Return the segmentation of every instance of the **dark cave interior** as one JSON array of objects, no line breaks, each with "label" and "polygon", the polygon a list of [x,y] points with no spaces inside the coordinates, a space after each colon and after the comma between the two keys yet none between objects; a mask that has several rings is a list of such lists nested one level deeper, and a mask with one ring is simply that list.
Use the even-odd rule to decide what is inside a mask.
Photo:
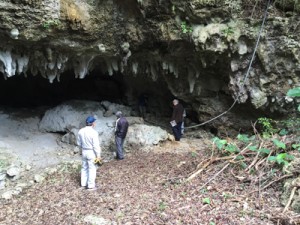
[{"label": "dark cave interior", "polygon": [[[73,71],[67,71],[61,74],[59,83],[56,78],[51,84],[48,79],[38,75],[33,77],[29,72],[26,77],[22,74],[7,78],[6,80],[0,75],[0,106],[6,107],[19,108],[53,107],[66,101],[75,99],[79,100],[108,101],[133,107],[133,111],[138,110],[138,99],[141,94],[146,94],[148,98],[148,112],[154,116],[169,117],[172,110],[171,103],[174,97],[169,90],[163,80],[157,81],[152,81],[151,78],[147,78],[140,76],[133,77],[119,73],[115,73],[111,76],[102,73],[100,69],[94,69],[83,79],[75,78]],[[183,101],[182,103],[187,106]]]},{"label": "dark cave interior", "polygon": [[[45,78],[40,75],[34,76],[28,72],[27,77],[22,74],[5,79],[0,75],[0,106],[12,108],[18,110],[18,108],[27,108],[31,109],[42,108],[46,109],[54,107],[66,101],[75,100],[107,101],[128,106],[132,108],[132,116],[139,116],[138,103],[139,96],[142,94],[147,94],[148,103],[147,112],[151,117],[161,121],[166,124],[172,113],[172,101],[175,97],[169,89],[165,80],[161,79],[154,81],[149,77],[138,74],[137,76],[127,75],[119,73],[115,73],[111,76],[102,73],[100,68],[95,68],[83,79],[75,78],[74,71],[67,71],[61,74],[59,83],[56,79],[51,83]],[[258,118],[261,113],[251,108],[249,104],[237,105],[232,111],[241,118],[246,121]],[[197,124],[205,121],[199,121],[197,112],[190,105],[179,99],[187,111],[187,119],[191,123]],[[216,128],[210,124],[203,127],[213,133],[218,132],[210,130]]]}]

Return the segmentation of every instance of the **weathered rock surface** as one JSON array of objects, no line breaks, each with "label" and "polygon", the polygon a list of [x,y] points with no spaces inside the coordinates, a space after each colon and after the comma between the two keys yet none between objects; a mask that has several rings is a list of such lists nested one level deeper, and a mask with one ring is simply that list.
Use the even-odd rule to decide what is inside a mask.
[{"label": "weathered rock surface", "polygon": [[[191,105],[202,122],[227,110],[235,98],[240,106],[234,113],[225,116],[225,121],[241,120],[250,116],[256,117],[264,113],[285,114],[293,108],[293,102],[287,101],[285,97],[287,90],[299,85],[300,58],[299,11],[299,1],[277,1],[270,6],[269,12],[252,67],[249,74],[245,77],[253,53],[267,1],[259,1],[253,6],[246,1],[198,1],[194,0],[184,1],[177,0],[157,1],[152,0],[134,1],[97,1],[49,0],[45,1],[35,0],[5,0],[0,3],[0,71],[6,80],[18,74],[30,77],[40,75],[55,84],[69,75],[82,79],[95,70],[102,76],[123,77],[119,79],[128,86],[122,93],[123,101],[129,103],[136,93],[147,89],[157,99],[162,98],[165,105],[171,99],[164,93],[165,88],[173,95]],[[213,124],[220,126],[225,122],[217,119]],[[241,116],[241,107],[249,114]],[[237,127],[241,124],[234,121],[231,126]],[[152,80],[151,89],[147,82]],[[133,80],[140,80],[136,84]]]},{"label": "weathered rock surface", "polygon": [[[128,151],[133,148],[132,146],[140,148],[142,147],[156,145],[161,141],[165,141],[167,139],[168,135],[167,131],[155,126],[144,125],[144,120],[139,117],[131,117],[129,113],[127,117],[126,114],[131,112],[126,111],[126,107],[105,101],[106,109],[102,108],[100,102],[88,101],[82,101],[77,100],[73,101],[70,101],[57,106],[52,109],[47,110],[41,121],[39,126],[41,131],[54,132],[65,132],[66,134],[62,137],[62,141],[76,146],[76,139],[79,129],[85,126],[85,120],[90,114],[97,118],[95,129],[99,134],[100,143],[103,149],[106,150],[114,151],[115,147],[114,132],[116,119],[115,112],[125,109],[124,115],[127,118],[130,125],[124,146]],[[105,109],[114,113],[109,117],[103,115],[106,113]]]}]

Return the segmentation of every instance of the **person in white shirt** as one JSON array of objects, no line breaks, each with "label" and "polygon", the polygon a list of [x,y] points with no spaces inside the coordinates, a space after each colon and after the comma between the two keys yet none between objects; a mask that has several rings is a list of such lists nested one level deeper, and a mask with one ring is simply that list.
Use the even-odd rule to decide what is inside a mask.
[{"label": "person in white shirt", "polygon": [[77,142],[78,146],[80,146],[82,150],[82,158],[81,181],[81,186],[86,188],[89,190],[95,190],[97,189],[95,184],[96,176],[96,171],[97,167],[95,164],[95,160],[97,159],[101,160],[101,149],[99,140],[98,133],[94,128],[96,119],[92,116],[88,116],[86,120],[86,125],[85,127],[80,129],[78,133]]}]

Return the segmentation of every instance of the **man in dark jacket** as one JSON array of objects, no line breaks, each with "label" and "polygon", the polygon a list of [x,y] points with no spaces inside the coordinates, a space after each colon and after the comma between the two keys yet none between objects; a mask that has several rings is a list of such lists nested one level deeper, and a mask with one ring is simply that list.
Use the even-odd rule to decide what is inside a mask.
[{"label": "man in dark jacket", "polygon": [[118,111],[116,114],[117,117],[115,129],[115,141],[117,150],[116,153],[116,159],[121,160],[123,160],[124,159],[123,146],[125,138],[127,134],[129,124],[125,117],[124,118],[121,111]]},{"label": "man in dark jacket", "polygon": [[140,116],[141,117],[145,119],[146,113],[146,111],[148,99],[147,95],[143,93],[143,94],[140,95],[138,100],[138,104]]},{"label": "man in dark jacket", "polygon": [[172,130],[176,141],[180,141],[181,135],[181,128],[183,120],[184,109],[181,103],[176,99],[174,99],[173,102],[173,111],[171,120]]}]

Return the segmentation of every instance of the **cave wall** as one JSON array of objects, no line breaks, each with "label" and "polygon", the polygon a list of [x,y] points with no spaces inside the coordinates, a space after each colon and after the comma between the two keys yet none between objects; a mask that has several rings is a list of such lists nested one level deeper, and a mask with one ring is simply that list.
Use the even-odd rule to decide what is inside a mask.
[{"label": "cave wall", "polygon": [[[169,98],[176,97],[192,106],[197,113],[199,121],[204,121],[227,110],[236,97],[241,111],[235,110],[213,123],[221,125],[226,122],[245,119],[244,110],[254,117],[269,113],[285,114],[293,108],[293,101],[285,96],[288,89],[299,86],[300,64],[300,31],[299,3],[295,2],[294,7],[285,7],[279,1],[269,7],[267,19],[249,76],[244,80],[251,59],[267,1],[258,1],[254,6],[245,0],[224,1],[132,0],[127,1],[117,0],[87,0],[83,1],[67,0],[3,0],[0,4],[0,72],[3,76],[2,82],[16,76],[40,76],[54,85],[66,76],[72,76],[76,79],[88,79],[90,73],[96,73],[110,77],[120,76],[126,87],[120,94],[125,102],[132,104],[136,95],[145,90],[153,95],[159,105],[168,104]],[[104,79],[94,79],[95,85],[99,90],[99,95],[105,97],[105,93],[101,94],[102,86],[107,86]],[[110,87],[111,92],[115,92],[116,87]],[[232,127],[240,123],[231,122]]]}]

